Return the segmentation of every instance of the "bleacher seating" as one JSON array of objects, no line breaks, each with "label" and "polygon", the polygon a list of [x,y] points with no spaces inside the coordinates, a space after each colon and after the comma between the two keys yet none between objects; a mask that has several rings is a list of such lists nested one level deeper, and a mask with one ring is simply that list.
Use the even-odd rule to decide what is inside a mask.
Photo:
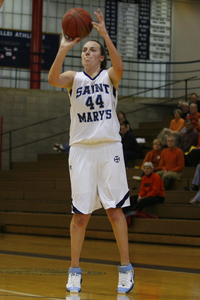
[{"label": "bleacher seating", "polygon": [[[0,171],[0,227],[2,232],[58,236],[69,236],[69,229],[71,218],[71,205],[70,182],[68,168],[68,154],[39,154],[36,162],[12,162],[12,170],[8,171]],[[156,243],[200,246],[200,206],[189,205],[188,202],[196,193],[183,190],[184,185],[190,186],[195,172],[195,168],[185,168],[183,179],[174,183],[173,190],[166,191],[166,199],[164,203],[145,208],[145,212],[157,215],[159,219],[150,219],[134,218],[131,227],[129,227],[129,241],[134,242]],[[105,239],[114,239],[112,229],[104,210],[101,209],[94,212],[87,229],[86,238]],[[133,179],[133,176],[140,176],[142,172],[139,168],[142,161],[141,159],[132,162],[127,171],[127,177],[131,195],[138,194],[141,182]],[[157,122],[152,122],[152,131],[150,122],[148,126],[149,141],[152,146],[152,141],[157,135],[161,127]],[[145,137],[147,133],[147,123],[142,123],[136,133],[136,137]],[[132,190],[133,187],[137,189]]]}]

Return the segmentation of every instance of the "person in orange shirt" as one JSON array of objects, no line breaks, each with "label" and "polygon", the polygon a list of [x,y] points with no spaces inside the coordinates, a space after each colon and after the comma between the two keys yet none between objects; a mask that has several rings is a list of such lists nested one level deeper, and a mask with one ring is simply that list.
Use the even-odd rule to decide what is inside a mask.
[{"label": "person in orange shirt", "polygon": [[188,118],[186,119],[190,119],[193,125],[197,132],[200,132],[200,126],[198,121],[200,118],[200,113],[198,112],[198,108],[197,104],[193,103],[191,103],[190,106],[190,115],[186,117]]},{"label": "person in orange shirt", "polygon": [[170,122],[170,126],[169,128],[165,128],[161,131],[157,137],[157,138],[162,140],[163,144],[165,145],[167,144],[167,140],[168,136],[172,135],[175,137],[176,141],[176,146],[179,146],[181,140],[181,136],[180,131],[184,128],[185,122],[185,120],[181,117],[182,115],[182,111],[179,109],[175,109],[174,112],[174,119]]},{"label": "person in orange shirt", "polygon": [[185,164],[183,151],[175,146],[175,139],[173,136],[169,136],[171,137],[168,137],[167,142],[168,148],[164,149],[161,154],[161,157],[159,165],[159,170],[157,173],[162,179],[163,180],[165,189],[168,190],[171,188],[171,183],[175,180],[180,180],[183,176],[183,172]]},{"label": "person in orange shirt", "polygon": [[152,162],[152,163],[154,167],[154,171],[157,171],[158,169],[159,164],[161,156],[162,149],[163,145],[162,141],[159,139],[155,139],[153,142],[153,150],[152,150],[147,153],[141,166],[142,171],[143,170],[144,164],[147,162]]},{"label": "person in orange shirt", "polygon": [[165,192],[163,182],[159,175],[154,172],[154,167],[152,163],[153,162],[145,162],[143,169],[145,174],[142,179],[139,195],[135,195],[130,197],[130,206],[123,208],[123,211],[126,217],[135,214],[135,212],[143,210],[145,207],[158,203],[163,203],[165,199]]}]

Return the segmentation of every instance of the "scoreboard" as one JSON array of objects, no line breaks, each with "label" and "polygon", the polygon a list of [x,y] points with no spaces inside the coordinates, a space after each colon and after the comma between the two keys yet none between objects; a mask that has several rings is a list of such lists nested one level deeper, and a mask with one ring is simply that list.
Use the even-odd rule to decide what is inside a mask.
[{"label": "scoreboard", "polygon": [[128,58],[149,60],[170,61],[171,21],[171,1],[167,0],[126,0],[118,1],[106,0],[105,9],[105,21],[108,32],[113,42],[122,56]]},{"label": "scoreboard", "polygon": [[[31,39],[31,32],[29,31],[14,30],[6,29],[0,29],[0,67],[6,67],[19,68],[30,69],[30,61]],[[60,34],[54,34],[42,33],[42,45],[41,62],[41,66],[42,70],[49,70],[54,60],[58,50],[59,46],[60,38]]]}]

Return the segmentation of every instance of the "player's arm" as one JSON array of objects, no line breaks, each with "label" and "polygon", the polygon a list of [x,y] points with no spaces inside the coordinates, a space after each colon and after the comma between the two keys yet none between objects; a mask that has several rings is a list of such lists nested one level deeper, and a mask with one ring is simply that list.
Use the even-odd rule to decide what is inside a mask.
[{"label": "player's arm", "polygon": [[66,39],[64,35],[65,34],[62,34],[62,38],[58,52],[54,61],[50,69],[48,76],[48,82],[52,85],[56,87],[64,88],[68,88],[68,91],[72,86],[73,82],[76,72],[74,71],[67,71],[63,73],[61,73],[62,66],[65,59],[66,55],[71,48],[78,42],[80,41],[80,37],[73,40]]},{"label": "player's arm", "polygon": [[93,26],[97,31],[104,39],[111,59],[112,65],[112,67],[108,69],[108,72],[111,80],[116,89],[118,89],[118,85],[122,77],[123,73],[123,62],[121,56],[112,42],[107,32],[104,20],[103,14],[102,14],[100,9],[97,10],[99,11],[94,13],[97,18],[99,22],[100,23],[92,22]]}]

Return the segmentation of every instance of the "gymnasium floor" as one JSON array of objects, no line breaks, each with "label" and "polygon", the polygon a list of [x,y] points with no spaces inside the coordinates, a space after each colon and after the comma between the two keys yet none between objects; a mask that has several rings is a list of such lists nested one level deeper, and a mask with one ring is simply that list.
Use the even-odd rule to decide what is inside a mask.
[{"label": "gymnasium floor", "polygon": [[71,295],[65,291],[65,287],[67,280],[67,273],[70,263],[70,240],[65,238],[6,234],[0,233],[0,300],[53,299],[59,300],[63,299],[70,300],[100,300],[104,299],[109,300],[150,300],[154,299],[167,300],[171,299],[176,300],[182,299],[187,300],[195,300],[200,299],[200,249],[197,247],[193,247],[154,245],[130,243],[130,257],[135,270],[135,286],[132,292],[126,295],[117,295],[116,291],[118,276],[118,272],[117,268],[119,259],[117,247],[114,242],[86,240],[82,252],[81,265],[83,272],[82,292],[77,295]]}]

